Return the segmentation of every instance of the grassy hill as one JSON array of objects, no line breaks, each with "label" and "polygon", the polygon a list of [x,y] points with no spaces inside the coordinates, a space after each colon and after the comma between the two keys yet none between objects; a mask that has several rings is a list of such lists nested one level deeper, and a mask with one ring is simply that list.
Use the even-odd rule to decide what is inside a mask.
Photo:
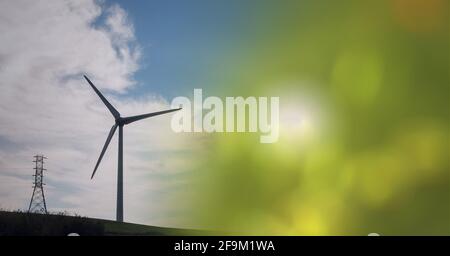
[{"label": "grassy hill", "polygon": [[77,233],[82,236],[91,235],[143,235],[147,236],[158,235],[205,235],[207,232],[192,230],[168,228],[127,223],[121,223],[109,220],[97,219],[75,216],[67,216],[63,214],[40,214],[21,212],[14,212],[0,211],[0,236],[8,235],[31,236],[38,236],[42,235],[51,236],[65,236],[70,233]]}]

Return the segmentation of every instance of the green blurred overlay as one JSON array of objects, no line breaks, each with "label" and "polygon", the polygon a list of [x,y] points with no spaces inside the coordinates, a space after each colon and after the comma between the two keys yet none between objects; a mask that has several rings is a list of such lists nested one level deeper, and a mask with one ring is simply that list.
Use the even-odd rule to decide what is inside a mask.
[{"label": "green blurred overlay", "polygon": [[224,55],[212,73],[219,74],[215,84],[219,96],[280,96],[280,139],[275,144],[259,144],[259,133],[219,133],[208,135],[204,148],[195,159],[194,181],[188,194],[193,209],[190,218],[199,225],[236,234],[275,235],[366,235],[374,232],[383,235],[450,235],[449,97],[449,2],[444,0],[394,0],[386,1],[262,1],[250,11],[248,21],[255,27],[251,35],[243,35],[235,53]]}]

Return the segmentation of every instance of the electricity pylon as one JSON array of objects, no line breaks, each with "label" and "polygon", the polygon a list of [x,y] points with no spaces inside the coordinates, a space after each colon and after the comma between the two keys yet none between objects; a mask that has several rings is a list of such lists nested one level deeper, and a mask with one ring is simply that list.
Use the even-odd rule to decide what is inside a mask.
[{"label": "electricity pylon", "polygon": [[46,202],[45,199],[43,186],[45,185],[43,182],[44,172],[45,168],[43,167],[44,163],[44,159],[48,159],[42,155],[36,155],[34,160],[35,166],[34,170],[35,170],[33,186],[33,193],[30,202],[28,212],[47,214]]}]

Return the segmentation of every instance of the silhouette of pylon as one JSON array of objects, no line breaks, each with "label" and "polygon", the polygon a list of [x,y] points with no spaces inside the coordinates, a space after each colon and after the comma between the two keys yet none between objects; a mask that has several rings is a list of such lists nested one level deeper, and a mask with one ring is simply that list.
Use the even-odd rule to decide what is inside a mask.
[{"label": "silhouette of pylon", "polygon": [[46,202],[45,199],[43,186],[46,185],[43,183],[44,171],[45,170],[44,165],[44,159],[48,159],[42,155],[36,155],[34,160],[35,166],[34,170],[35,170],[33,186],[33,191],[29,206],[28,212],[47,214]]}]

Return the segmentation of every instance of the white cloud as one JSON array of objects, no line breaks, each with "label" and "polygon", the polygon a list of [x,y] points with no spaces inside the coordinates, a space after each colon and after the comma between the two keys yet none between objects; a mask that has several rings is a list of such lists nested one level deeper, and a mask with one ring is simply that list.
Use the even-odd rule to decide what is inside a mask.
[{"label": "white cloud", "polygon": [[[122,93],[133,86],[132,75],[139,67],[140,50],[135,40],[133,27],[128,21],[126,12],[117,5],[108,7],[91,0],[61,0],[23,1],[0,1],[0,84],[0,207],[11,208],[27,208],[31,190],[32,155],[43,152],[49,158],[46,164],[47,195],[49,210],[66,210],[88,216],[115,219],[117,140],[113,139],[94,180],[89,178],[107,134],[113,123],[112,117],[80,75],[87,73],[101,91]],[[176,173],[186,169],[182,154],[174,154],[187,149],[187,145],[177,142],[170,128],[170,116],[161,116],[124,127],[125,148],[124,152],[125,162],[125,217],[127,221],[169,226],[177,224],[160,217],[167,213],[177,211],[167,204],[161,206],[151,203],[169,198],[156,198],[156,196],[169,196],[164,190],[181,182],[167,178],[167,173]],[[106,94],[112,103],[123,115],[145,113],[169,108],[168,104],[163,98],[154,96],[138,99],[132,99]]]}]

